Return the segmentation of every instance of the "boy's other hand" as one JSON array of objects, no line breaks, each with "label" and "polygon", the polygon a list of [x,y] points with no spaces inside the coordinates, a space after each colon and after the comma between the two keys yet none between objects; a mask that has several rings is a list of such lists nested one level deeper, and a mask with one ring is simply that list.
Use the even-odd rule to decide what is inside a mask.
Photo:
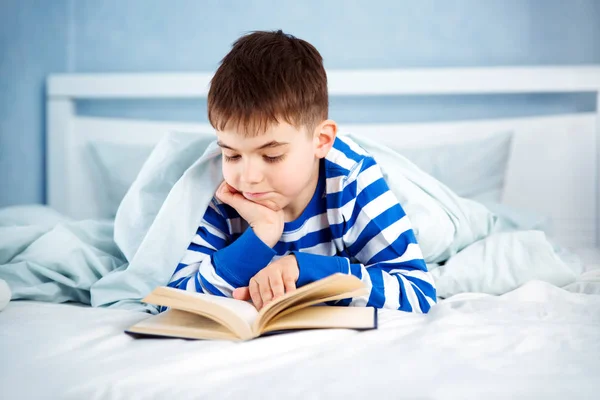
[{"label": "boy's other hand", "polygon": [[273,300],[283,295],[296,289],[296,285],[299,275],[299,268],[294,254],[283,257],[271,263],[260,271],[251,279],[248,287],[244,287],[236,288],[233,293],[234,298],[240,300],[250,300],[250,298],[258,311]]},{"label": "boy's other hand", "polygon": [[246,220],[257,236],[270,247],[273,247],[279,240],[283,231],[284,223],[284,214],[282,209],[272,201],[268,200],[257,202],[250,201],[234,188],[224,181],[223,181],[217,190],[215,195],[221,201],[234,208],[244,220]]}]

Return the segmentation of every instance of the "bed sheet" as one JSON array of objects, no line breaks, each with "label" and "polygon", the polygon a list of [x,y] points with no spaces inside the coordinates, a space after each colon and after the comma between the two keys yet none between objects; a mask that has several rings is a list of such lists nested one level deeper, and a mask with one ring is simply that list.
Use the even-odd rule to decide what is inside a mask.
[{"label": "bed sheet", "polygon": [[531,399],[595,398],[600,390],[600,296],[574,293],[540,281],[533,281],[501,296],[467,293],[454,296],[439,303],[425,316],[381,309],[379,330],[361,332],[346,330],[317,330],[283,334],[241,343],[214,341],[190,341],[175,339],[134,339],[123,333],[124,329],[149,315],[141,312],[29,301],[12,301],[0,315],[0,399],[58,398],[63,399],[113,399],[290,398],[429,398],[462,399],[496,398]]}]

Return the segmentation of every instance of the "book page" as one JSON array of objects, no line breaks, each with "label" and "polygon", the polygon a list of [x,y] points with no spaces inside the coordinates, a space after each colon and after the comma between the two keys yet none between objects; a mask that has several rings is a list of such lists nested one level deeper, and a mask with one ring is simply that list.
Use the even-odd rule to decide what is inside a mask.
[{"label": "book page", "polygon": [[297,309],[322,302],[337,299],[341,299],[349,297],[353,297],[358,293],[364,294],[363,292],[367,290],[361,280],[352,275],[337,273],[320,280],[313,282],[291,292],[286,294],[275,301],[269,304],[260,311],[257,318],[252,326],[253,332],[257,333],[261,332],[271,319],[280,313],[287,313],[286,309]]},{"label": "book page", "polygon": [[172,308],[207,316],[225,325],[230,329],[241,337],[246,337],[251,335],[251,325],[259,313],[251,303],[234,299],[211,295],[186,291],[168,287],[158,287],[142,300],[148,303],[166,306]]},{"label": "book page", "polygon": [[275,315],[277,319],[278,318],[288,314],[293,313],[300,309],[326,302],[339,300],[347,298],[352,298],[364,295],[368,293],[368,292],[364,287],[353,292],[346,293],[340,294],[336,294],[329,297],[323,297],[322,295],[317,297],[308,297],[303,298],[300,302],[296,302],[293,304],[289,304],[283,311],[279,312]]},{"label": "book page", "polygon": [[203,297],[203,301],[218,305],[225,308],[230,310],[246,322],[249,325],[253,325],[252,324],[258,315],[258,312],[253,304],[249,302],[234,299],[225,297],[204,294],[196,293],[191,293]]}]

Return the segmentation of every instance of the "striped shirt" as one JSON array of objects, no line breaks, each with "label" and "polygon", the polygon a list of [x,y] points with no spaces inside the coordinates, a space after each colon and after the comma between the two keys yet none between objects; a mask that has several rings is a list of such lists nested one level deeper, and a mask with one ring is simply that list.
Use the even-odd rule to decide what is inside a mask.
[{"label": "striped shirt", "polygon": [[375,159],[349,138],[337,137],[328,155],[321,160],[318,183],[314,195],[302,213],[296,220],[285,223],[281,238],[272,249],[261,241],[233,208],[213,198],[192,241],[173,274],[167,286],[231,298],[234,288],[248,286],[250,279],[270,262],[289,254],[295,254],[299,269],[298,287],[339,272],[356,275],[369,289],[369,295],[338,301],[335,305],[370,306],[422,313],[427,312],[437,299],[434,283],[425,263],[410,222],[395,196],[390,190]]}]

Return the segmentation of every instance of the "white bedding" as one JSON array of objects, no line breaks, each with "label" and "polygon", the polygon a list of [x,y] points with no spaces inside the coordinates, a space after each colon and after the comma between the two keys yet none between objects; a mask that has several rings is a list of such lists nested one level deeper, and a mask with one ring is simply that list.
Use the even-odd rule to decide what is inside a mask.
[{"label": "white bedding", "polygon": [[[428,176],[380,149],[381,164],[393,173],[388,177],[406,206],[430,262],[452,257],[434,271],[439,293],[447,297],[426,316],[381,310],[379,330],[361,333],[344,330],[298,332],[240,343],[169,340],[134,340],[121,332],[148,314],[140,312],[139,295],[164,280],[160,258],[154,254],[181,253],[164,239],[169,231],[155,226],[153,236],[145,233],[159,220],[175,229],[182,221],[194,222],[179,212],[195,207],[181,207],[162,179],[160,202],[152,196],[154,211],[142,219],[129,212],[136,224],[149,224],[143,229],[113,229],[126,235],[121,242],[144,237],[146,253],[133,246],[115,246],[112,221],[71,221],[42,209],[0,210],[0,278],[11,284],[12,300],[0,314],[0,399],[59,398],[63,399],[202,398],[458,398],[583,398],[597,396],[600,386],[600,258],[595,251],[581,251],[588,263],[583,269],[555,255],[555,249],[540,231],[505,232],[499,229],[500,221],[481,205],[460,198]],[[27,301],[21,299],[61,302],[73,300],[112,308]],[[158,186],[141,180],[136,185],[156,196]],[[134,302],[135,309],[117,308],[122,299]],[[147,203],[134,202],[136,212],[147,211]],[[192,178],[178,182],[202,182]],[[489,293],[461,293],[466,290]]]},{"label": "white bedding", "polygon": [[600,390],[600,296],[573,293],[540,281],[533,281],[505,295],[461,294],[441,302],[426,315],[380,310],[379,330],[363,332],[344,330],[307,331],[262,338],[244,343],[166,339],[132,339],[121,331],[149,315],[140,312],[28,301],[12,301],[0,315],[0,399],[101,399],[300,398],[438,398],[451,399],[510,398],[579,399],[596,397]]}]

